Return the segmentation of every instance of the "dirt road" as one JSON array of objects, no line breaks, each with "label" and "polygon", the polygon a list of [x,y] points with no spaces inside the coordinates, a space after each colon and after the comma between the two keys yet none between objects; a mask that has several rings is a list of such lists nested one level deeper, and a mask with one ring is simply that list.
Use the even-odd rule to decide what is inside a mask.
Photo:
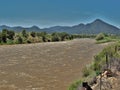
[{"label": "dirt road", "polygon": [[75,80],[79,79],[81,76],[81,71],[84,66],[89,63],[93,60],[93,56],[95,55],[103,49],[107,44],[95,44],[95,40],[89,39],[77,39],[79,40],[67,41],[63,42],[43,43],[24,45],[16,45],[0,46],[0,90],[67,90],[68,86]]}]

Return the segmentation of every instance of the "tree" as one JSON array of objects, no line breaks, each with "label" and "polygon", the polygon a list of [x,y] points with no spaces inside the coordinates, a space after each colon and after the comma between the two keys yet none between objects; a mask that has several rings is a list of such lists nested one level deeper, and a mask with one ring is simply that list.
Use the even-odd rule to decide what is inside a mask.
[{"label": "tree", "polygon": [[39,37],[42,37],[42,41],[45,42],[47,42],[46,38],[47,34],[46,32],[39,32],[41,33],[37,33],[38,38]]},{"label": "tree", "polygon": [[52,33],[52,41],[60,41],[61,39],[59,34],[55,32],[56,33]]},{"label": "tree", "polygon": [[0,31],[0,44],[2,41],[2,33]]},{"label": "tree", "polygon": [[3,29],[2,32],[2,42],[6,43],[7,41],[7,34],[8,30],[7,29]]},{"label": "tree", "polygon": [[22,44],[23,42],[23,40],[21,36],[18,36],[17,41],[18,44]]},{"label": "tree", "polygon": [[34,36],[35,38],[36,34],[35,32],[31,32],[30,34],[33,38]]},{"label": "tree", "polygon": [[22,32],[22,36],[26,38],[28,37],[28,35],[26,31],[27,30],[23,30]]},{"label": "tree", "polygon": [[49,34],[46,35],[46,40],[47,42],[51,42],[52,40],[52,36]]},{"label": "tree", "polygon": [[45,42],[46,42],[46,37],[44,36],[42,36],[42,41]]},{"label": "tree", "polygon": [[65,32],[61,33],[60,32],[61,41],[64,41],[66,39],[70,39],[70,35]]},{"label": "tree", "polygon": [[13,40],[15,35],[15,32],[13,31],[8,31],[7,34],[8,34],[7,37],[8,39]]}]

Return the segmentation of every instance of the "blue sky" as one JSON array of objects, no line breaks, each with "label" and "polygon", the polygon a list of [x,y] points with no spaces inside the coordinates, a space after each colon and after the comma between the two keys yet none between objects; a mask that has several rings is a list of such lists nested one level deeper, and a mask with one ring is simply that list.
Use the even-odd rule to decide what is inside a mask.
[{"label": "blue sky", "polygon": [[0,25],[5,24],[5,25],[16,26],[24,26],[29,27],[27,26],[37,25],[42,28],[44,27],[48,27],[58,25],[69,25],[69,26],[81,23],[85,23],[90,22],[97,18],[103,19],[111,24],[115,25],[119,27],[120,27],[120,0],[0,0]]}]

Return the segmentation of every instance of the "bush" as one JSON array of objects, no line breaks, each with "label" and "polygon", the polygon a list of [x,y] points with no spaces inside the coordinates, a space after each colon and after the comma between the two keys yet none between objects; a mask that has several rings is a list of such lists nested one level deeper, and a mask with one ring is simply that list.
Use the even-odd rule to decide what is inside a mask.
[{"label": "bush", "polygon": [[28,42],[26,43],[36,43],[40,42],[40,39],[37,37],[35,37],[29,36],[26,41]]},{"label": "bush", "polygon": [[83,77],[88,77],[90,74],[90,68],[89,70],[86,66],[85,68],[83,68],[82,74],[83,72]]},{"label": "bush", "polygon": [[14,44],[14,41],[9,39],[7,40],[7,44]]},{"label": "bush", "polygon": [[23,38],[20,36],[19,35],[16,39],[15,43],[18,44],[23,44]]},{"label": "bush", "polygon": [[81,80],[79,80],[70,85],[69,89],[67,90],[77,90],[78,86],[81,84],[82,84],[83,81]]},{"label": "bush", "polygon": [[25,31],[27,30],[24,30],[21,32],[23,37],[27,38],[28,36],[27,32]]},{"label": "bush", "polygon": [[105,36],[103,33],[101,33],[97,35],[96,38],[97,41],[102,40],[106,37]]},{"label": "bush", "polygon": [[35,32],[31,32],[30,34],[32,37],[36,37],[36,33]]}]

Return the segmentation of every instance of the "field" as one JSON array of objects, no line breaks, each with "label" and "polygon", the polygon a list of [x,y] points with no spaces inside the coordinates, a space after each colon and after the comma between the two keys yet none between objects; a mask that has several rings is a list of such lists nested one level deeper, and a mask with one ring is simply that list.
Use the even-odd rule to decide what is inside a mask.
[{"label": "field", "polygon": [[81,73],[83,67],[88,64],[93,60],[93,56],[95,55],[103,49],[107,44],[95,44],[95,40],[91,39],[76,39],[76,40],[60,42],[41,43],[33,44],[13,45],[6,45],[0,46],[0,90],[66,90],[73,81],[78,79],[80,78],[82,74]]}]

